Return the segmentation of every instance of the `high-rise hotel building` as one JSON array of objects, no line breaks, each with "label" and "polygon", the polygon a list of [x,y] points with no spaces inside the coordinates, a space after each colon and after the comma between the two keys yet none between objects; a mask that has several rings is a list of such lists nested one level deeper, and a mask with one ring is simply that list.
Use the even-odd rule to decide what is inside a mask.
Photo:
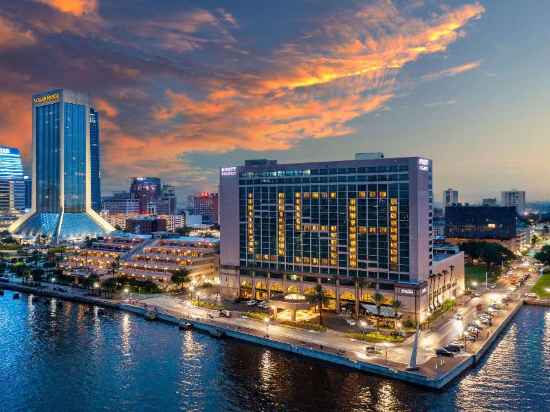
[{"label": "high-rise hotel building", "polygon": [[32,96],[32,107],[33,131],[32,202],[31,212],[13,224],[10,229],[14,234],[27,238],[43,236],[54,242],[83,239],[88,236],[92,237],[106,234],[115,230],[92,209],[92,162],[91,134],[93,111],[86,96],[63,89],[57,89]]},{"label": "high-rise hotel building", "polygon": [[[357,155],[356,160],[292,164],[279,164],[275,161],[265,160],[246,161],[244,166],[222,168],[220,173],[221,283],[223,293],[227,296],[270,298],[273,293],[310,293],[317,283],[321,283],[331,298],[331,306],[339,311],[342,305],[354,303],[357,283],[361,283],[360,303],[368,304],[376,292],[384,295],[387,304],[394,300],[402,302],[401,311],[420,321],[433,306],[428,280],[433,274],[432,237],[432,161],[421,157],[387,158],[380,156]],[[437,284],[448,296],[454,293],[451,279],[448,285]]]}]

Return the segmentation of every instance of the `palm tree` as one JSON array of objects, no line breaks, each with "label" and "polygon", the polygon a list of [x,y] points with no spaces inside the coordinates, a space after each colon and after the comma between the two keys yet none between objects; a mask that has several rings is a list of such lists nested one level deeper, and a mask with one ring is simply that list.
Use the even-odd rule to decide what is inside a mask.
[{"label": "palm tree", "polygon": [[445,301],[446,299],[447,283],[446,283],[448,271],[445,268],[443,271],[442,269],[443,279],[443,296],[442,300]]},{"label": "palm tree", "polygon": [[323,326],[322,315],[322,311],[323,305],[324,305],[328,302],[328,298],[321,284],[317,284],[314,290],[313,296],[312,294],[310,298],[311,303],[313,303],[317,305],[319,309],[319,324]]},{"label": "palm tree", "polygon": [[181,288],[183,288],[184,284],[188,282],[189,280],[189,271],[185,268],[181,268],[172,272],[171,281],[177,285]]},{"label": "palm tree", "polygon": [[120,266],[120,257],[118,256],[114,258],[114,259],[111,263],[111,273],[114,279],[116,276],[116,274]]},{"label": "palm tree", "polygon": [[374,295],[374,301],[376,306],[377,314],[377,331],[379,328],[379,321],[381,314],[381,306],[384,300],[384,296],[381,293],[377,292]]},{"label": "palm tree", "polygon": [[396,316],[398,311],[402,305],[401,301],[394,299],[391,304],[391,306],[393,309],[395,313]]},{"label": "palm tree", "polygon": [[357,320],[359,317],[360,302],[363,295],[363,289],[366,285],[367,283],[365,279],[358,276],[356,276],[355,281],[355,316]]}]

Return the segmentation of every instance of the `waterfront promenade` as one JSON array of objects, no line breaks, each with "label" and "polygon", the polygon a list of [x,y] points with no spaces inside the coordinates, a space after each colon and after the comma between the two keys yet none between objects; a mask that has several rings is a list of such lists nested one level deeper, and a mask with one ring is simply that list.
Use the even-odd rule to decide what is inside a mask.
[{"label": "waterfront promenade", "polygon": [[[452,358],[439,358],[434,355],[434,349],[458,337],[461,332],[453,318],[447,319],[435,330],[422,333],[419,348],[418,371],[406,371],[413,341],[410,339],[401,345],[378,345],[380,352],[369,356],[365,350],[367,343],[350,339],[345,334],[331,330],[324,332],[313,331],[277,325],[269,325],[261,321],[246,318],[236,312],[232,318],[219,318],[217,312],[195,307],[174,297],[166,296],[151,297],[138,300],[116,300],[104,299],[89,295],[85,290],[66,287],[61,292],[58,285],[48,285],[38,288],[15,283],[2,283],[0,287],[30,293],[121,309],[144,316],[148,313],[154,313],[156,318],[178,325],[183,321],[190,321],[194,328],[209,333],[214,336],[226,336],[325,361],[431,388],[441,388],[457,377],[465,370],[476,363],[486,352],[502,330],[519,309],[523,302],[518,292],[514,299],[494,320],[493,326],[483,332],[480,340],[467,346],[466,351]],[[481,296],[470,300],[462,308],[465,321],[475,315],[475,307],[482,302],[489,302],[505,294],[500,291],[488,291]]]}]

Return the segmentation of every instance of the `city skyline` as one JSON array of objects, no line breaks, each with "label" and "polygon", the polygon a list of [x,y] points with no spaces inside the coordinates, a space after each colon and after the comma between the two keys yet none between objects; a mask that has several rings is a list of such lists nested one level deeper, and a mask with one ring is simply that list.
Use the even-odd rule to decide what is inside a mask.
[{"label": "city skyline", "polygon": [[[102,181],[104,194],[125,187],[130,176],[158,176],[185,193],[216,190],[218,167],[238,164],[249,158],[274,158],[280,162],[344,160],[358,152],[382,151],[387,157],[421,155],[434,159],[437,171],[433,179],[436,201],[447,186],[459,189],[463,201],[473,202],[516,187],[527,191],[529,201],[550,199],[550,189],[539,183],[545,146],[543,113],[545,81],[542,77],[549,30],[546,26],[547,9],[539,4],[538,13],[497,2],[449,1],[443,6],[434,2],[329,1],[312,8],[310,2],[293,2],[286,7],[266,3],[261,11],[243,3],[207,2],[200,9],[187,2],[161,1],[153,12],[141,3],[130,8],[108,1],[80,2],[46,0],[16,4],[0,1],[0,48],[3,97],[9,107],[0,114],[4,126],[0,143],[21,148],[29,167],[32,132],[28,97],[38,91],[58,87],[74,88],[89,93],[102,116]],[[526,69],[513,62],[527,59],[531,62]],[[40,23],[46,19],[52,23],[46,27]],[[514,109],[518,116],[506,116]]]}]

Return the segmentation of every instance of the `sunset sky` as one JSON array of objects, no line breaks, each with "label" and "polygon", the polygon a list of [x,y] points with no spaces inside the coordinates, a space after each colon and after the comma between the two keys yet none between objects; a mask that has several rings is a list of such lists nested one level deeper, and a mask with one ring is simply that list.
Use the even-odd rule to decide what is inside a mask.
[{"label": "sunset sky", "polygon": [[482,197],[496,196],[501,189],[520,188],[528,191],[528,200],[550,199],[550,134],[547,130],[550,124],[550,4],[539,0],[475,1],[388,0],[372,1],[346,0],[239,0],[225,1],[137,0],[0,0],[0,90],[3,108],[0,112],[0,143],[23,148],[28,165],[31,143],[31,94],[58,87],[89,93],[102,115],[103,193],[127,188],[129,175],[159,176],[180,188],[180,195],[193,190],[217,190],[217,168],[241,163],[245,158],[272,157],[282,162],[349,159],[357,152],[382,151],[388,156],[422,155],[433,159],[436,200],[447,186],[460,190],[462,201],[477,201]]}]

